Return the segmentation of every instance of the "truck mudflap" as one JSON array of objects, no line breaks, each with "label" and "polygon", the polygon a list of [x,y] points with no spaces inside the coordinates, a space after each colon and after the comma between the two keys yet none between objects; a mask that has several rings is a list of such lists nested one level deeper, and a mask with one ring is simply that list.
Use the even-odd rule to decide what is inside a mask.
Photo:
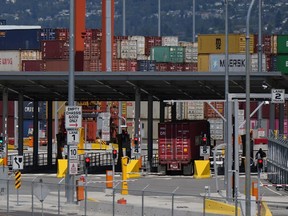
[{"label": "truck mudflap", "polygon": [[167,163],[167,170],[181,170],[181,163],[177,162],[178,161],[175,161]]}]

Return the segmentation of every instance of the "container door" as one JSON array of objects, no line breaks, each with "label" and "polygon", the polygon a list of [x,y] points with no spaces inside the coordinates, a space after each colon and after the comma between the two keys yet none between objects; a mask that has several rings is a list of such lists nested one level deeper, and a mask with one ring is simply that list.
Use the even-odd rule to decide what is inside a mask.
[{"label": "container door", "polygon": [[171,124],[160,124],[159,133],[159,147],[158,151],[159,156],[159,160],[168,160],[173,159],[173,145],[172,141],[173,133],[173,125]]},{"label": "container door", "polygon": [[175,159],[178,160],[189,160],[190,158],[190,137],[189,128],[189,124],[183,123],[179,124],[176,124],[175,127],[175,134],[176,132],[175,141]]}]

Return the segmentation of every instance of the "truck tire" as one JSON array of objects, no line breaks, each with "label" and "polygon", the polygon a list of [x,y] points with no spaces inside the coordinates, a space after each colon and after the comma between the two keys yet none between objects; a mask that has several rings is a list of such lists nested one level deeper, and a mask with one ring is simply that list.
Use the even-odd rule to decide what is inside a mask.
[{"label": "truck tire", "polygon": [[166,175],[166,165],[163,165],[159,164],[158,167],[158,173],[160,173],[162,175]]},{"label": "truck tire", "polygon": [[193,168],[193,164],[191,161],[190,163],[184,166],[183,167],[183,175],[186,176],[191,176],[193,173],[194,172]]}]

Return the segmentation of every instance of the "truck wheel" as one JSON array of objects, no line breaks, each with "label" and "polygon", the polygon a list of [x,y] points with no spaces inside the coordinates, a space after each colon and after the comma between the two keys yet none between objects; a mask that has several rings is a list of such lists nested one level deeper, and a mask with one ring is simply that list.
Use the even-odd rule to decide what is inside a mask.
[{"label": "truck wheel", "polygon": [[184,166],[183,167],[183,175],[187,176],[191,176],[193,173],[193,164],[191,161],[190,163]]},{"label": "truck wheel", "polygon": [[160,173],[162,175],[166,175],[166,165],[160,165],[159,163],[158,168],[158,173]]}]

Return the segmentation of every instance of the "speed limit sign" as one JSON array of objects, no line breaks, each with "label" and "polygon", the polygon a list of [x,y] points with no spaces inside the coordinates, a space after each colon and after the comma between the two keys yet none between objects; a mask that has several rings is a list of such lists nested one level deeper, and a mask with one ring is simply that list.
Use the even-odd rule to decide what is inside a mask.
[{"label": "speed limit sign", "polygon": [[78,158],[77,146],[71,146],[70,144],[69,149],[69,159],[72,160],[77,160]]},{"label": "speed limit sign", "polygon": [[271,92],[271,102],[274,103],[284,103],[285,101],[285,89],[272,89]]}]

